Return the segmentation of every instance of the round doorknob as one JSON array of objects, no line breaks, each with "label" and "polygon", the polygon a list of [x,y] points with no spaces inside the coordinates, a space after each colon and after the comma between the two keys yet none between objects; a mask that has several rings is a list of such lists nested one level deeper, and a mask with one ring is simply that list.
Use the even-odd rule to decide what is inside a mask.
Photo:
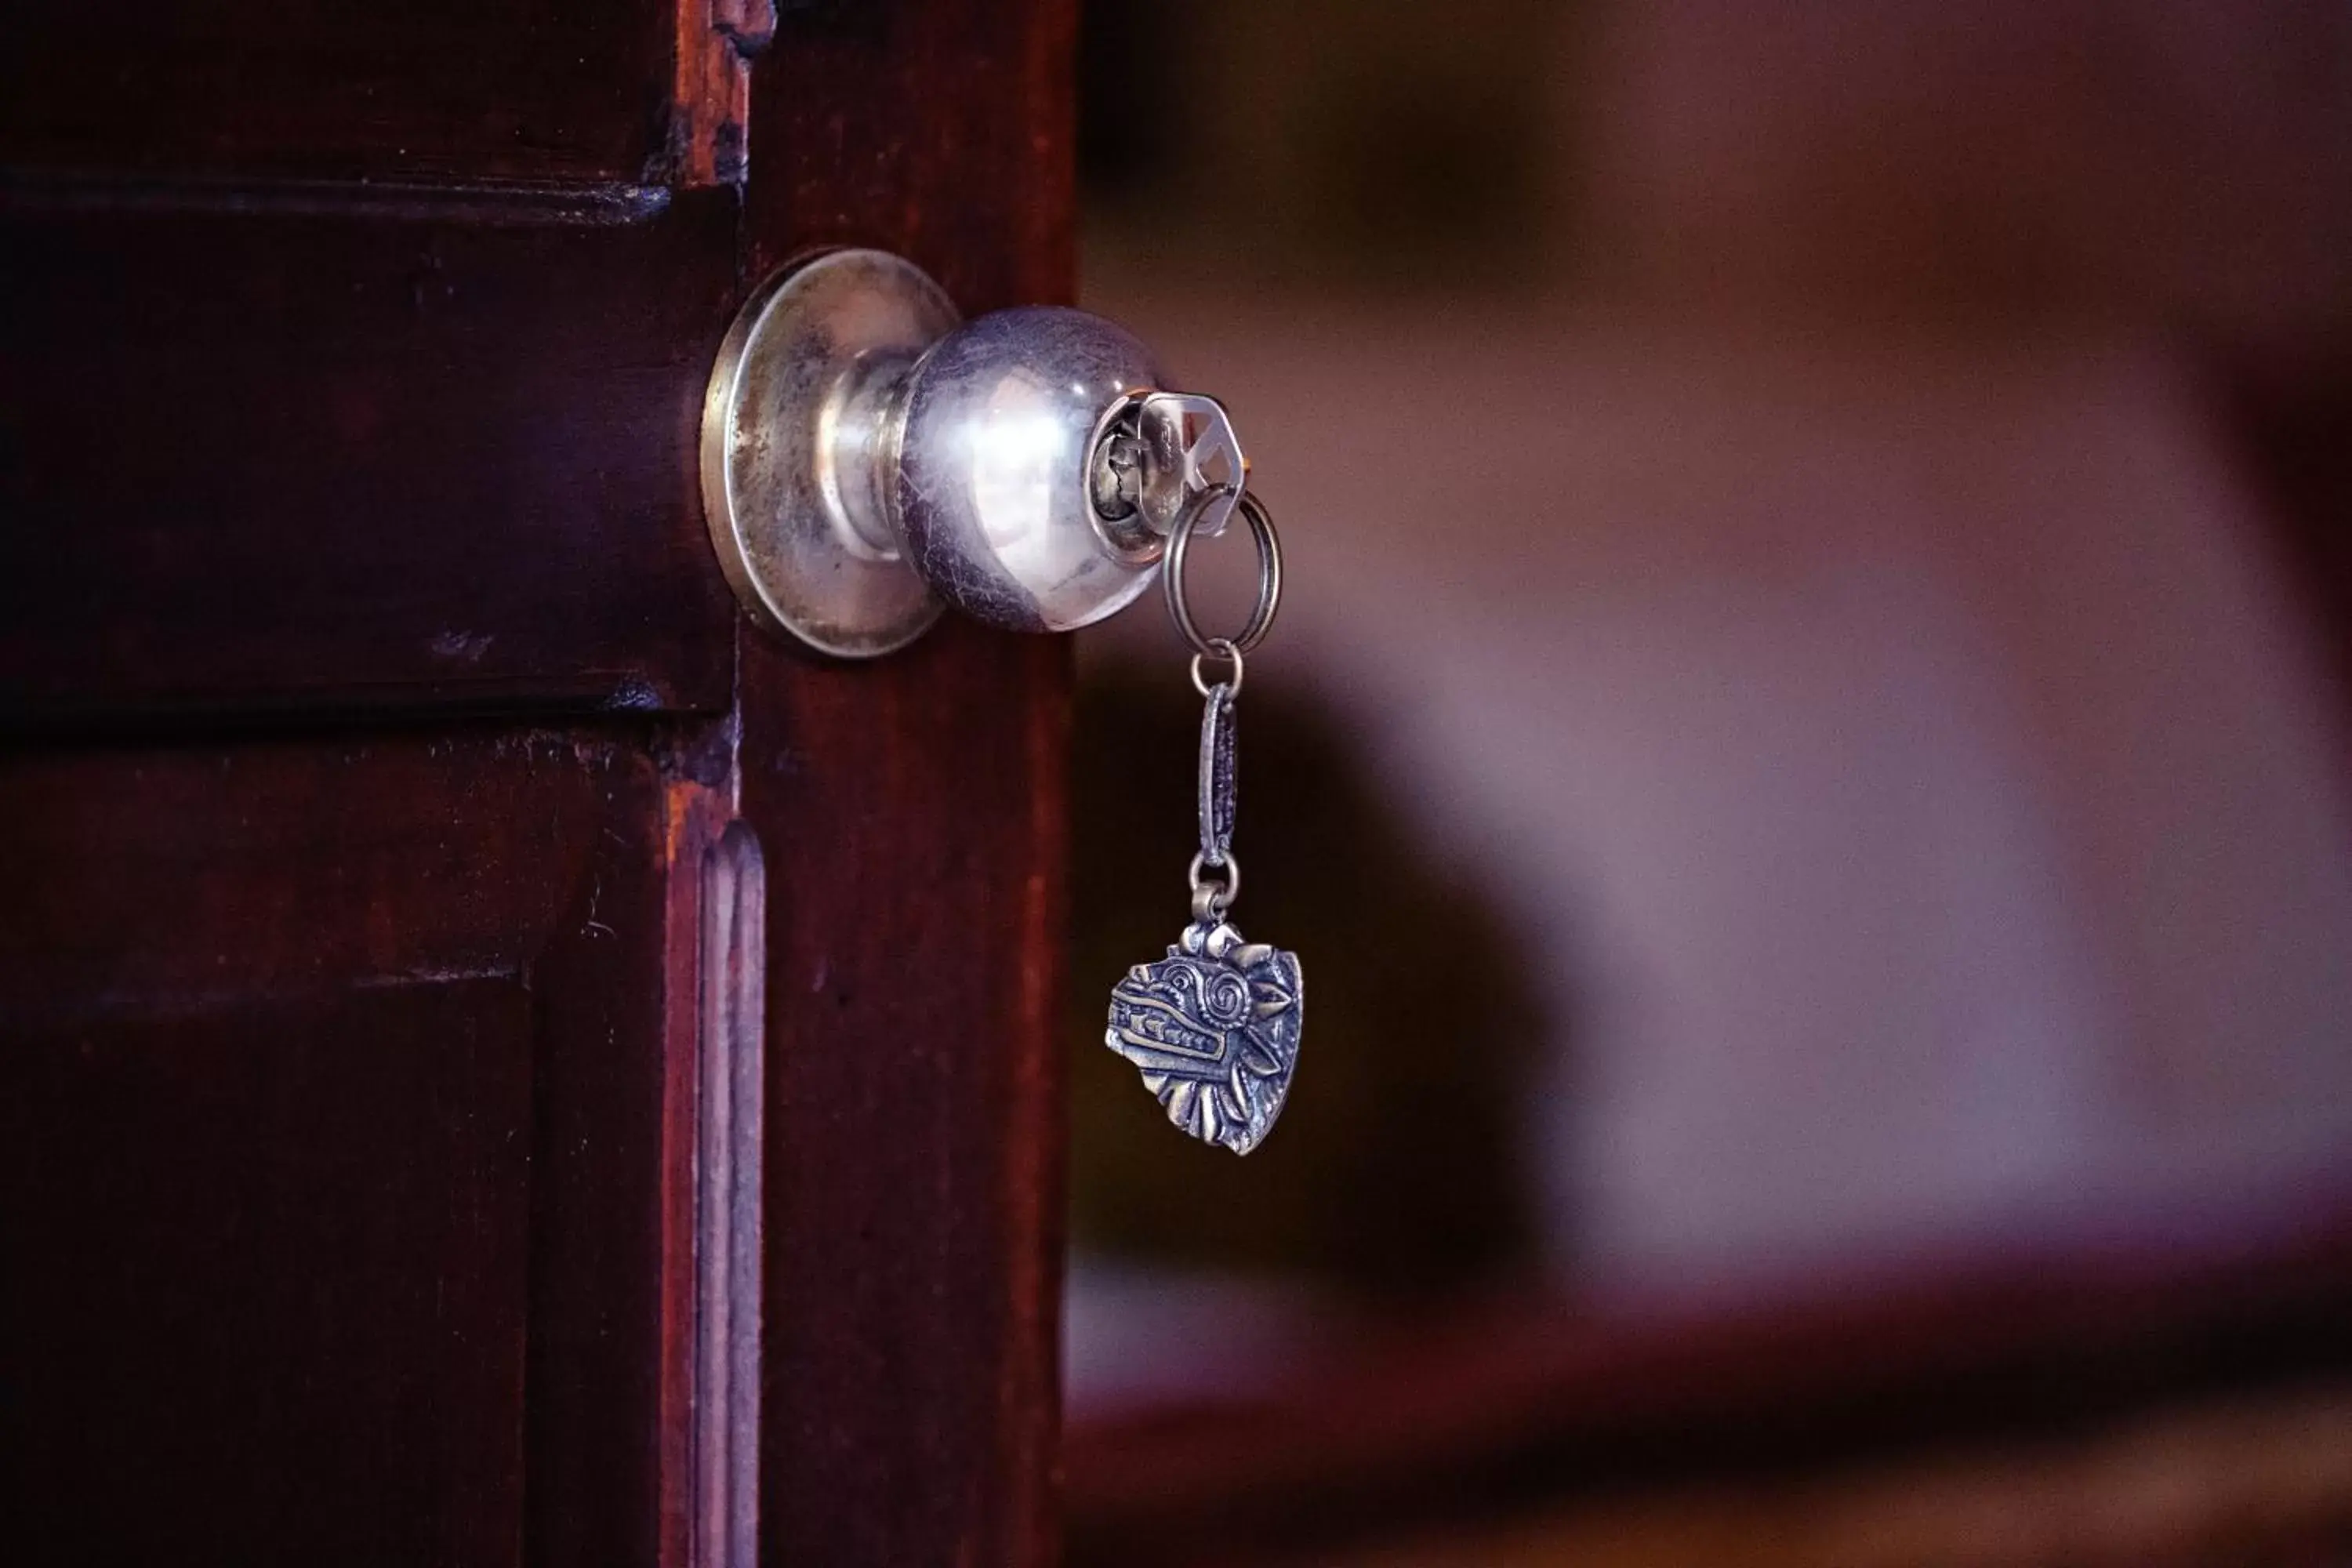
[{"label": "round doorknob", "polygon": [[723,568],[753,616],[834,656],[883,655],[919,637],[947,604],[998,626],[1032,631],[1072,630],[1113,614],[1152,585],[1169,532],[1186,508],[1202,508],[1192,534],[1219,532],[1246,481],[1246,466],[1223,409],[1211,398],[1172,391],[1144,345],[1113,323],[1075,310],[1040,307],[1003,310],[964,323],[940,287],[913,265],[882,251],[837,249],[780,273],[746,302],[722,346],[704,405],[701,468],[706,516]]}]

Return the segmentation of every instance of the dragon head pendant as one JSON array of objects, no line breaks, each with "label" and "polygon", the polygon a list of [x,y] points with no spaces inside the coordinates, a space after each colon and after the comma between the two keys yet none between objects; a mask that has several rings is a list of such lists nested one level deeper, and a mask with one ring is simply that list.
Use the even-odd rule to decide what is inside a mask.
[{"label": "dragon head pendant", "polygon": [[1230,924],[1189,926],[1165,960],[1135,966],[1113,990],[1105,1044],[1134,1065],[1176,1126],[1195,1137],[1246,1154],[1265,1138],[1282,1109],[1297,1056],[1303,1007],[1303,980],[1297,956],[1265,944],[1247,943]]}]

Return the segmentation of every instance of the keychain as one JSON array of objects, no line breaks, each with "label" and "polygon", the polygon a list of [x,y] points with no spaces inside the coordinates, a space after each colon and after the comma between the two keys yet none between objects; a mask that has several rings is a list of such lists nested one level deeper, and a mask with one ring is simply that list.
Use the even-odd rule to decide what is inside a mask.
[{"label": "keychain", "polygon": [[[1192,680],[1204,700],[1198,757],[1199,848],[1190,869],[1192,919],[1164,960],[1135,966],[1113,990],[1105,1044],[1135,1066],[1176,1127],[1244,1155],[1263,1141],[1282,1110],[1298,1053],[1303,1009],[1303,980],[1297,954],[1246,941],[1226,917],[1240,890],[1241,871],[1231,847],[1236,811],[1236,706],[1244,680],[1244,657],[1261,642],[1273,620],[1281,590],[1281,558],[1270,514],[1255,494],[1226,491],[1202,494],[1178,517],[1166,540],[1161,584],[1172,621],[1192,650]],[[1234,638],[1202,637],[1187,603],[1183,566],[1192,535],[1213,511],[1220,522],[1227,508],[1239,512],[1251,530],[1259,557],[1258,600],[1245,629]],[[1221,679],[1206,679],[1204,659],[1224,666]]]}]

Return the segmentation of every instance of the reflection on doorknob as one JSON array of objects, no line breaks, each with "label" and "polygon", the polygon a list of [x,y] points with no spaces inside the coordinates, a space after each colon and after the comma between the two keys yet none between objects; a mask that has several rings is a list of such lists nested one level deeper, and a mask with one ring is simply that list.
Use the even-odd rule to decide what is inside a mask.
[{"label": "reflection on doorknob", "polygon": [[1246,465],[1223,409],[1213,399],[1171,391],[1146,347],[1113,323],[1071,309],[1016,308],[963,322],[940,287],[913,265],[882,251],[838,249],[780,272],[745,303],[719,353],[702,414],[701,477],[707,521],[726,574],[754,617],[837,657],[887,654],[920,636],[947,603],[995,626],[1031,631],[1069,631],[1117,612],[1152,584],[1169,531],[1187,506],[1206,508],[1192,533],[1220,532],[1246,479]]}]

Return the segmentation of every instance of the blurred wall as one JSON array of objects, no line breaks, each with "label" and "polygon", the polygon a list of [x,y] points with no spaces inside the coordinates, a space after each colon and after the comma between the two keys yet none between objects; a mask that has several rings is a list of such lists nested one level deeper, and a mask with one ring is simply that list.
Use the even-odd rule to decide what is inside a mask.
[{"label": "blurred wall", "polygon": [[[2352,846],[2342,700],[2271,495],[2231,433],[2216,363],[2269,353],[2339,364],[2352,304],[2352,8],[2157,4],[1434,5],[1384,4],[1202,6],[1167,37],[1152,137],[1098,165],[1087,300],[1164,346],[1184,382],[1226,397],[1291,546],[1292,597],[1249,679],[1328,706],[1434,856],[1480,879],[1528,944],[1552,1035],[1516,1095],[1542,1253],[1561,1282],[1594,1294],[1753,1292],[1958,1248],[2179,1238],[2283,1224],[2344,1185],[2352,1125]],[[1183,679],[1171,637],[1147,609],[1094,637],[1088,658]],[[1242,840],[1254,881],[1318,877],[1244,805]],[[1294,1103],[1356,1042],[1309,1028]],[[1098,65],[1142,10],[1096,31]]]}]

